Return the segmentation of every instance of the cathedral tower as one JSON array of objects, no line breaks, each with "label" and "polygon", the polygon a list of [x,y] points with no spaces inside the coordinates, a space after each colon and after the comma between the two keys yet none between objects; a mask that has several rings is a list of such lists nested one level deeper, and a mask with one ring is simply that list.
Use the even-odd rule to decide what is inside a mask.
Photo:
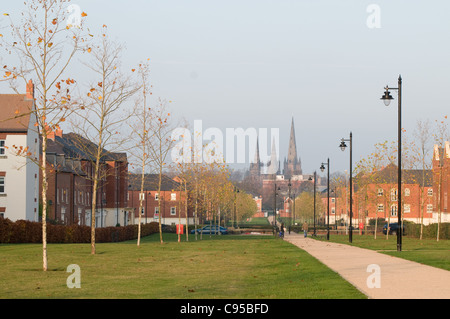
[{"label": "cathedral tower", "polygon": [[294,175],[302,175],[301,162],[301,161],[297,154],[294,123],[294,119],[292,118],[289,144],[288,155],[287,159],[285,159],[284,164],[284,168],[283,173],[285,177],[285,178],[289,178],[293,176]]}]

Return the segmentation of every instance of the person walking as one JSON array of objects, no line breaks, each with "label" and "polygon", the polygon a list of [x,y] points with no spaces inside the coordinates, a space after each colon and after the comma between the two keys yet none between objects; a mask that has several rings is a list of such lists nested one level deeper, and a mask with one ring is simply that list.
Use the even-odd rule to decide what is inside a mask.
[{"label": "person walking", "polygon": [[302,228],[304,232],[304,236],[306,239],[308,230],[308,225],[305,221],[302,227]]}]

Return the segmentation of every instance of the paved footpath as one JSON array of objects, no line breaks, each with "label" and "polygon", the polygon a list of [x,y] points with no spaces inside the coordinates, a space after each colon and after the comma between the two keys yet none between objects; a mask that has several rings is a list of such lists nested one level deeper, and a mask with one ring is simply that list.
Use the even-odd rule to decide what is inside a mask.
[{"label": "paved footpath", "polygon": [[363,293],[370,299],[450,299],[450,271],[445,270],[390,256],[370,250],[355,247],[348,245],[321,241],[310,238],[304,238],[303,234],[290,233],[286,232],[284,239],[301,248],[339,274]]}]

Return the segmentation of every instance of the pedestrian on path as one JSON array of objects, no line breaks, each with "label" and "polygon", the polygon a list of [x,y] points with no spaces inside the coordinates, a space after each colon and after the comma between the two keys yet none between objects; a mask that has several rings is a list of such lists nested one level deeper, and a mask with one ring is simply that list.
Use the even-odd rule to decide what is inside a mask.
[{"label": "pedestrian on path", "polygon": [[302,227],[302,228],[304,232],[304,236],[306,239],[307,235],[308,229],[308,224],[305,222]]}]

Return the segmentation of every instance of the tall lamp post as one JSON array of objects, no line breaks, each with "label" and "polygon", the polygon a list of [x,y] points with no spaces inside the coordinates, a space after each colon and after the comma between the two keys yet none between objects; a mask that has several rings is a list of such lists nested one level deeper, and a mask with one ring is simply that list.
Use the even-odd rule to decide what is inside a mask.
[{"label": "tall lamp post", "polygon": [[322,163],[320,167],[320,170],[323,172],[325,169],[325,164],[327,167],[327,240],[329,240],[330,231],[329,228],[329,213],[330,209],[329,197],[329,175],[329,157],[327,160],[327,163]]},{"label": "tall lamp post", "polygon": [[402,192],[401,187],[401,176],[402,178],[401,171],[402,162],[401,157],[402,157],[401,150],[402,152],[401,140],[401,133],[402,129],[401,122],[401,112],[402,90],[402,79],[400,74],[398,80],[398,87],[394,88],[386,86],[385,88],[385,92],[381,98],[386,106],[389,106],[390,102],[394,99],[390,94],[389,89],[393,90],[397,90],[398,94],[398,192],[397,190],[398,196],[398,207],[397,211],[398,217],[398,225],[399,225],[397,233],[397,251],[402,251],[402,229],[401,225],[402,207],[401,196]]},{"label": "tall lamp post", "polygon": [[[277,193],[277,186],[275,182],[274,184],[274,216],[273,218],[274,234],[276,237],[276,198],[278,194]],[[278,189],[279,190],[280,190],[279,186]]]},{"label": "tall lamp post", "polygon": [[[313,188],[314,186],[313,194],[314,198],[313,196],[313,236],[316,236],[316,171],[314,171],[314,179]],[[311,177],[308,179],[311,180]]]},{"label": "tall lamp post", "polygon": [[236,228],[237,224],[237,193],[239,193],[239,190],[235,185],[234,190],[234,223],[233,228]]},{"label": "tall lamp post", "polygon": [[350,190],[350,206],[349,227],[349,242],[352,243],[352,236],[353,230],[352,232],[352,227],[353,209],[352,211],[353,206],[353,202],[352,193],[353,189],[352,184],[352,132],[350,132],[350,137],[351,138],[347,139],[342,138],[341,141],[340,147],[342,151],[346,151],[345,150],[347,146],[345,142],[349,140],[350,148],[350,175],[349,180],[350,186],[349,184]]},{"label": "tall lamp post", "polygon": [[291,180],[289,177],[288,190],[288,195],[289,211],[289,226],[288,230],[289,234],[290,234],[292,222],[292,218],[291,205]]}]

